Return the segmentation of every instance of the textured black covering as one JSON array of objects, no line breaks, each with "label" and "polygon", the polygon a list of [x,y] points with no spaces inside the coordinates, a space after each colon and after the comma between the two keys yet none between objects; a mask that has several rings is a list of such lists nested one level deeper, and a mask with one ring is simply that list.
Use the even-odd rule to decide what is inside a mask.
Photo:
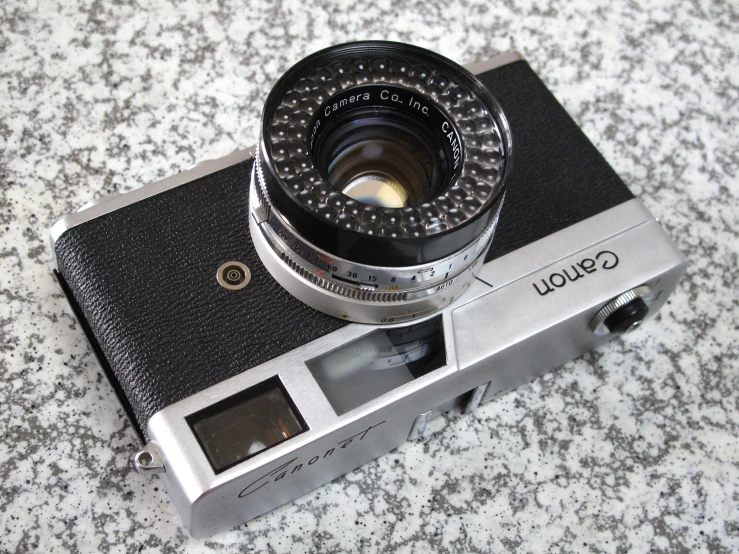
[{"label": "textured black covering", "polygon": [[477,76],[491,91],[501,104],[509,120],[513,137],[514,152],[513,171],[507,185],[507,192],[494,242],[486,258],[487,262],[633,198],[632,194],[623,182],[525,61],[518,61]]},{"label": "textured black covering", "polygon": [[[250,238],[247,215],[247,193],[251,164],[246,162],[137,203],[68,230],[55,243],[61,282],[99,357],[142,439],[149,418],[164,407],[337,329],[346,323],[309,308],[283,290],[260,264]],[[482,75],[508,115],[514,137],[515,159],[513,172],[490,260],[632,198],[626,187],[524,61],[515,63]],[[228,291],[216,285],[215,270],[228,260],[241,260],[252,270],[252,283],[240,291]]]},{"label": "textured black covering", "polygon": [[[242,163],[184,186],[176,188],[70,229],[56,243],[58,267],[106,359],[102,365],[127,399],[135,428],[144,437],[147,419],[166,406],[347,324],[317,311],[294,299],[273,279],[259,261],[249,233],[247,199],[251,163]],[[239,291],[225,290],[216,283],[216,269],[229,259],[243,261],[252,271],[251,284]]]}]

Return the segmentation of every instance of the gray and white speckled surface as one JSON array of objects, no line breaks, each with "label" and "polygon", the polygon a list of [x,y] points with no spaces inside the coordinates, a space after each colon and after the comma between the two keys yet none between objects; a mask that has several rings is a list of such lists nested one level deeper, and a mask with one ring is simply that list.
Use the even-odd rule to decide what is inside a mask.
[{"label": "gray and white speckled surface", "polygon": [[[739,320],[737,305],[739,185],[739,8],[735,2],[491,1],[369,2],[282,2],[22,2],[7,0],[0,5],[0,295],[0,426],[0,550],[10,552],[309,551],[350,552],[737,551],[739,544]],[[661,316],[627,340],[617,341],[463,418],[435,423],[435,431],[423,444],[410,444],[247,525],[205,541],[190,540],[162,489],[128,467],[136,439],[53,279],[47,233],[54,219],[101,195],[134,188],[254,142],[261,103],[273,81],[295,60],[321,47],[361,37],[415,42],[461,62],[480,61],[500,51],[520,49],[618,172],[664,224],[691,262],[687,275]]]}]

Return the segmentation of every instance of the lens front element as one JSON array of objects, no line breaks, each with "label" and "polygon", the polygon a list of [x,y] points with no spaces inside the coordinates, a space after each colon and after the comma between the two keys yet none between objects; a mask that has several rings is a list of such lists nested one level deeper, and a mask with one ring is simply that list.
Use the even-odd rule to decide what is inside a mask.
[{"label": "lens front element", "polygon": [[362,172],[351,171],[350,179],[339,178],[330,180],[346,195],[366,205],[389,208],[401,208],[408,205],[409,197],[408,188],[402,184],[389,173],[382,172],[381,168],[373,166]]},{"label": "lens front element", "polygon": [[377,111],[355,110],[322,133],[314,149],[318,168],[335,190],[361,203],[382,208],[396,208],[416,207],[433,198],[450,179],[449,164],[439,136],[434,134],[419,121],[394,110]]}]

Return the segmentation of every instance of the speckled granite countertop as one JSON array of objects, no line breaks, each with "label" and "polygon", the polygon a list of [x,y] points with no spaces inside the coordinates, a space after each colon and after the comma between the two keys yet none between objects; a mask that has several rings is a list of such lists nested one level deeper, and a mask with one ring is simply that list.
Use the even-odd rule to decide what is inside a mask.
[{"label": "speckled granite countertop", "polygon": [[[739,316],[737,310],[739,167],[739,8],[732,2],[592,2],[588,1],[420,2],[400,6],[388,1],[307,4],[295,1],[246,3],[22,2],[8,0],[0,4],[0,292],[4,300],[0,308],[0,550],[11,552],[306,551],[351,552],[631,551],[737,551],[739,547]],[[48,228],[56,218],[103,194],[134,188],[254,142],[258,112],[270,85],[290,63],[321,47],[361,37],[412,41],[462,62],[481,61],[498,52],[517,48],[527,58],[632,189],[662,221],[691,263],[686,277],[661,316],[630,337],[613,343],[465,417],[439,423],[423,444],[411,444],[242,527],[205,541],[190,540],[161,487],[129,469],[129,456],[138,443],[51,274]]]}]

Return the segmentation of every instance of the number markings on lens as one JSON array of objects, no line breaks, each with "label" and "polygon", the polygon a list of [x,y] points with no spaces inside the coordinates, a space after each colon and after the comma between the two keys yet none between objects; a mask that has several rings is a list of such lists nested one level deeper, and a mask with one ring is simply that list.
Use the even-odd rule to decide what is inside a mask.
[{"label": "number markings on lens", "polygon": [[399,272],[389,272],[390,268],[376,268],[376,272],[362,274],[366,268],[332,258],[293,234],[273,211],[265,225],[273,230],[267,233],[272,239],[283,244],[282,249],[290,256],[294,256],[296,261],[319,278],[332,279],[345,283],[359,290],[374,290],[378,292],[386,291],[392,294],[407,288],[407,293],[414,297],[430,294],[447,287],[450,275],[457,282],[460,276],[459,272],[465,268],[470,255],[475,253],[477,241],[455,255],[432,266],[403,269],[398,267]]}]

